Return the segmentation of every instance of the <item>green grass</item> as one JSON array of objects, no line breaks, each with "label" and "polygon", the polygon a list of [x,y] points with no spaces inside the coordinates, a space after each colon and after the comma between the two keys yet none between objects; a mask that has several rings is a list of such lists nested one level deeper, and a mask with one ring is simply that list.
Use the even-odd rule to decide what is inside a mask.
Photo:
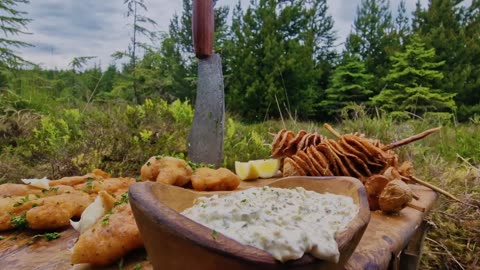
[{"label": "green grass", "polygon": [[[0,182],[18,182],[21,178],[46,176],[51,179],[72,175],[84,174],[95,168],[100,168],[116,176],[138,176],[140,166],[152,155],[186,154],[186,141],[193,114],[191,106],[185,103],[168,104],[160,100],[153,100],[139,106],[112,103],[92,104],[83,111],[62,106],[54,110],[35,111],[37,105],[28,108],[28,103],[17,103],[23,106],[5,111],[5,103],[0,108]],[[441,196],[428,219],[432,225],[425,242],[421,269],[478,269],[480,249],[480,126],[478,121],[464,124],[444,123],[441,131],[422,140],[400,148],[396,150],[401,160],[411,160],[415,167],[415,175],[448,191],[460,198],[465,204],[453,202]],[[270,155],[271,134],[286,128],[296,131],[302,129],[332,137],[323,127],[323,123],[289,121],[270,121],[254,124],[246,124],[228,116],[226,126],[224,166],[233,169],[234,162],[266,158]],[[398,122],[386,116],[370,117],[358,113],[356,119],[346,119],[338,124],[334,124],[334,128],[341,133],[361,132],[367,136],[388,143],[401,139],[442,124],[424,119]]]}]

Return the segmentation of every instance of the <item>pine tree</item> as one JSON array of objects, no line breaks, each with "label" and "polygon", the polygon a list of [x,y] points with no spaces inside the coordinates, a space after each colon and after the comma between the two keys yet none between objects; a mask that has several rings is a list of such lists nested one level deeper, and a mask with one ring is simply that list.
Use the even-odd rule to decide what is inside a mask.
[{"label": "pine tree", "polygon": [[[468,53],[469,49],[475,47],[478,42],[478,37],[470,38],[464,25],[463,11],[458,0],[430,0],[427,8],[425,9],[419,7],[415,13],[414,26],[414,30],[423,40],[428,48],[434,48],[436,53],[435,61],[445,61],[445,65],[441,68],[444,77],[435,87],[452,94],[457,93],[455,99],[458,104],[472,104],[472,98],[478,90],[469,88],[470,83],[468,84],[473,60],[479,57]],[[468,40],[472,41],[471,44]]]},{"label": "pine tree", "polygon": [[[358,54],[366,64],[367,72],[373,74],[377,77],[384,77],[389,66],[389,55],[390,47],[395,46],[393,31],[394,27],[391,14],[387,0],[363,0],[357,10],[353,26],[353,30],[347,38],[346,47],[346,51],[350,54]],[[378,82],[372,89],[377,94],[383,86]]]},{"label": "pine tree", "polygon": [[[167,94],[172,97],[187,100],[194,101],[196,92],[197,65],[198,63],[195,57],[193,45],[192,30],[192,0],[183,0],[183,9],[181,15],[175,14],[170,21],[168,34],[163,36],[162,41],[161,48],[159,52],[162,60],[160,65],[162,66],[161,76],[167,78],[162,87],[162,93]],[[217,6],[218,0],[213,1],[215,7],[214,12],[215,35],[214,50],[220,52],[223,50],[228,34],[227,20],[229,8],[225,6]]]},{"label": "pine tree", "polygon": [[230,44],[228,48],[231,73],[227,80],[227,108],[249,119],[262,120],[267,116],[276,117],[288,114],[292,115],[298,112],[302,118],[312,117],[317,113],[318,101],[321,94],[321,89],[320,85],[322,77],[327,71],[323,66],[334,54],[331,50],[330,44],[335,40],[332,28],[333,21],[328,14],[325,0],[307,1],[298,0],[290,1],[259,0],[253,1],[246,11],[242,12],[239,3],[235,9],[232,24],[232,35]]},{"label": "pine tree", "polygon": [[127,7],[127,12],[126,14],[127,18],[131,17],[133,21],[132,26],[132,37],[127,52],[114,52],[113,57],[117,59],[127,57],[130,61],[126,66],[127,72],[131,73],[132,79],[132,85],[135,103],[140,103],[140,94],[138,90],[138,84],[136,70],[137,63],[139,58],[138,55],[138,49],[141,48],[147,49],[149,46],[145,43],[140,41],[141,36],[145,37],[152,41],[156,38],[156,32],[148,29],[146,25],[156,26],[156,22],[150,18],[142,14],[142,11],[147,13],[148,9],[143,0],[123,0]]},{"label": "pine tree", "polygon": [[379,94],[372,98],[372,104],[390,112],[402,112],[406,111],[418,115],[422,115],[427,112],[453,112],[456,108],[453,98],[455,94],[446,93],[439,89],[434,88],[437,82],[443,78],[443,74],[437,70],[445,64],[444,60],[440,62],[435,62],[435,49],[426,49],[425,45],[417,35],[413,35],[410,40],[410,43],[406,45],[405,51],[395,53],[391,58],[392,66],[387,76],[383,79],[386,83],[386,88]]},{"label": "pine tree", "polygon": [[332,74],[330,86],[326,91],[326,97],[320,104],[324,110],[325,110],[330,114],[334,114],[338,113],[346,106],[352,103],[363,103],[369,100],[369,98],[373,92],[369,88],[374,76],[367,73],[364,62],[360,60],[358,56],[345,54],[344,58],[342,62]]},{"label": "pine tree", "polygon": [[26,12],[20,11],[18,10],[17,6],[23,4],[29,4],[29,0],[0,0],[0,13],[3,13],[0,17],[0,29],[4,36],[0,38],[0,68],[9,67],[18,67],[24,64],[28,64],[30,63],[18,55],[14,50],[15,49],[32,46],[31,44],[10,38],[12,36],[27,34],[24,30],[31,19],[25,18]]}]

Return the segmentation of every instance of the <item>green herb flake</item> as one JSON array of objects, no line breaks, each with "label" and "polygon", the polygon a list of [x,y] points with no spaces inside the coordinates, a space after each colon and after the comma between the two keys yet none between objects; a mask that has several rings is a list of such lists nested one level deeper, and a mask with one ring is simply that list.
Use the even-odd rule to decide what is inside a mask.
[{"label": "green herb flake", "polygon": [[38,206],[38,204],[37,203],[33,203],[32,206],[32,208],[34,208]]},{"label": "green herb flake", "polygon": [[38,198],[42,197],[38,194],[35,194],[36,199],[37,198]]},{"label": "green herb flake", "polygon": [[215,241],[217,238],[217,234],[218,234],[216,230],[213,230],[212,233],[212,237]]},{"label": "green herb flake", "polygon": [[141,270],[142,269],[142,265],[139,263],[135,264],[135,265],[133,269],[134,270]]},{"label": "green herb flake", "polygon": [[240,202],[242,203],[246,203],[247,201],[247,199],[244,199]]},{"label": "green herb flake", "polygon": [[114,203],[114,207],[121,204],[128,203],[129,199],[128,201],[128,192],[124,192],[126,193],[123,193],[120,199]]},{"label": "green herb flake", "polygon": [[47,233],[34,235],[32,238],[28,243],[30,245],[34,243],[38,240],[42,238],[46,240],[47,241],[49,241],[60,238],[61,234],[56,232],[52,232],[54,233]]},{"label": "green herb flake", "polygon": [[109,223],[109,219],[112,214],[112,212],[110,211],[106,214],[105,215],[102,220],[102,226],[107,226]]},{"label": "green herb flake", "polygon": [[49,192],[50,191],[52,191],[56,193],[58,192],[59,187],[53,187],[55,188],[50,188]]},{"label": "green herb flake", "polygon": [[0,236],[0,240],[4,240],[4,236]]},{"label": "green herb flake", "polygon": [[94,188],[94,182],[93,184],[94,179],[90,177],[88,179],[87,177],[86,184],[86,189],[92,191]]},{"label": "green herb flake", "polygon": [[28,221],[26,219],[26,212],[25,212],[19,216],[14,217],[11,219],[11,223],[14,228],[24,228],[28,227]]},{"label": "green herb flake", "polygon": [[161,159],[162,158],[164,157],[161,155],[156,155],[155,158],[157,160]]},{"label": "green herb flake", "polygon": [[150,166],[151,164],[151,162],[149,160],[146,164],[146,166]]}]

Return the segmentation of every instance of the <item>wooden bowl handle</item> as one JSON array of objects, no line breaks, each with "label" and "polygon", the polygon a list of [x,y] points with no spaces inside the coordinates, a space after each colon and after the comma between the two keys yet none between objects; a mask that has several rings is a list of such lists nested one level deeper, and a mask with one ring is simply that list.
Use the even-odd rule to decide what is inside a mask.
[{"label": "wooden bowl handle", "polygon": [[195,55],[200,59],[205,58],[211,55],[213,50],[214,28],[214,9],[212,0],[193,0],[192,32],[193,36],[193,43],[195,51]]}]

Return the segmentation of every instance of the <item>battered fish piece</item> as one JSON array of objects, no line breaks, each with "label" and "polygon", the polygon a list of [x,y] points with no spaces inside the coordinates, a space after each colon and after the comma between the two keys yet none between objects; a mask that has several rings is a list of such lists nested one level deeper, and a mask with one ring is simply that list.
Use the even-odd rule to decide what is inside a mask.
[{"label": "battered fish piece", "polygon": [[0,185],[0,197],[15,196],[25,196],[29,194],[37,194],[41,193],[43,189],[29,185],[23,184],[17,184],[8,183]]},{"label": "battered fish piece", "polygon": [[34,229],[54,229],[63,227],[69,225],[69,219],[80,216],[83,211],[93,200],[90,195],[83,192],[75,191],[72,187],[66,186],[58,186],[49,190],[45,190],[38,194],[31,194],[24,196],[17,196],[7,197],[0,199],[0,231],[16,228],[28,227]]},{"label": "battered fish piece", "polygon": [[183,186],[189,182],[192,174],[192,169],[185,160],[177,158],[169,157],[158,157],[154,156],[149,159],[141,168],[141,176],[142,180],[147,181],[155,181],[177,186]]},{"label": "battered fish piece", "polygon": [[112,213],[106,215],[100,219],[91,227],[82,234],[80,236],[77,242],[74,246],[71,261],[73,264],[86,263],[96,266],[105,266],[113,263],[131,251],[138,248],[143,247],[143,242],[140,236],[140,233],[136,224],[129,204],[125,203],[116,206],[112,209]]},{"label": "battered fish piece", "polygon": [[63,185],[74,186],[85,182],[90,179],[98,180],[110,178],[109,174],[99,169],[94,169],[92,172],[82,176],[76,176],[64,177],[60,179],[56,180],[52,180],[49,182],[50,186]]},{"label": "battered fish piece", "polygon": [[237,188],[240,183],[240,177],[229,170],[225,168],[213,169],[207,167],[203,167],[195,170],[195,171],[191,178],[193,188],[198,191],[220,191],[233,190]]},{"label": "battered fish piece", "polygon": [[110,194],[114,195],[114,197],[120,196],[128,189],[130,185],[137,181],[133,178],[110,178],[98,180],[94,180],[91,178],[84,183],[73,186],[74,189],[90,194],[94,196],[100,192],[100,191],[104,191]]},{"label": "battered fish piece", "polygon": [[76,191],[68,194],[66,193],[55,196],[40,199],[33,201],[39,205],[31,209],[26,212],[26,218],[29,228],[43,230],[55,229],[68,226],[70,225],[70,219],[80,217],[85,208],[94,200],[86,193]]}]

